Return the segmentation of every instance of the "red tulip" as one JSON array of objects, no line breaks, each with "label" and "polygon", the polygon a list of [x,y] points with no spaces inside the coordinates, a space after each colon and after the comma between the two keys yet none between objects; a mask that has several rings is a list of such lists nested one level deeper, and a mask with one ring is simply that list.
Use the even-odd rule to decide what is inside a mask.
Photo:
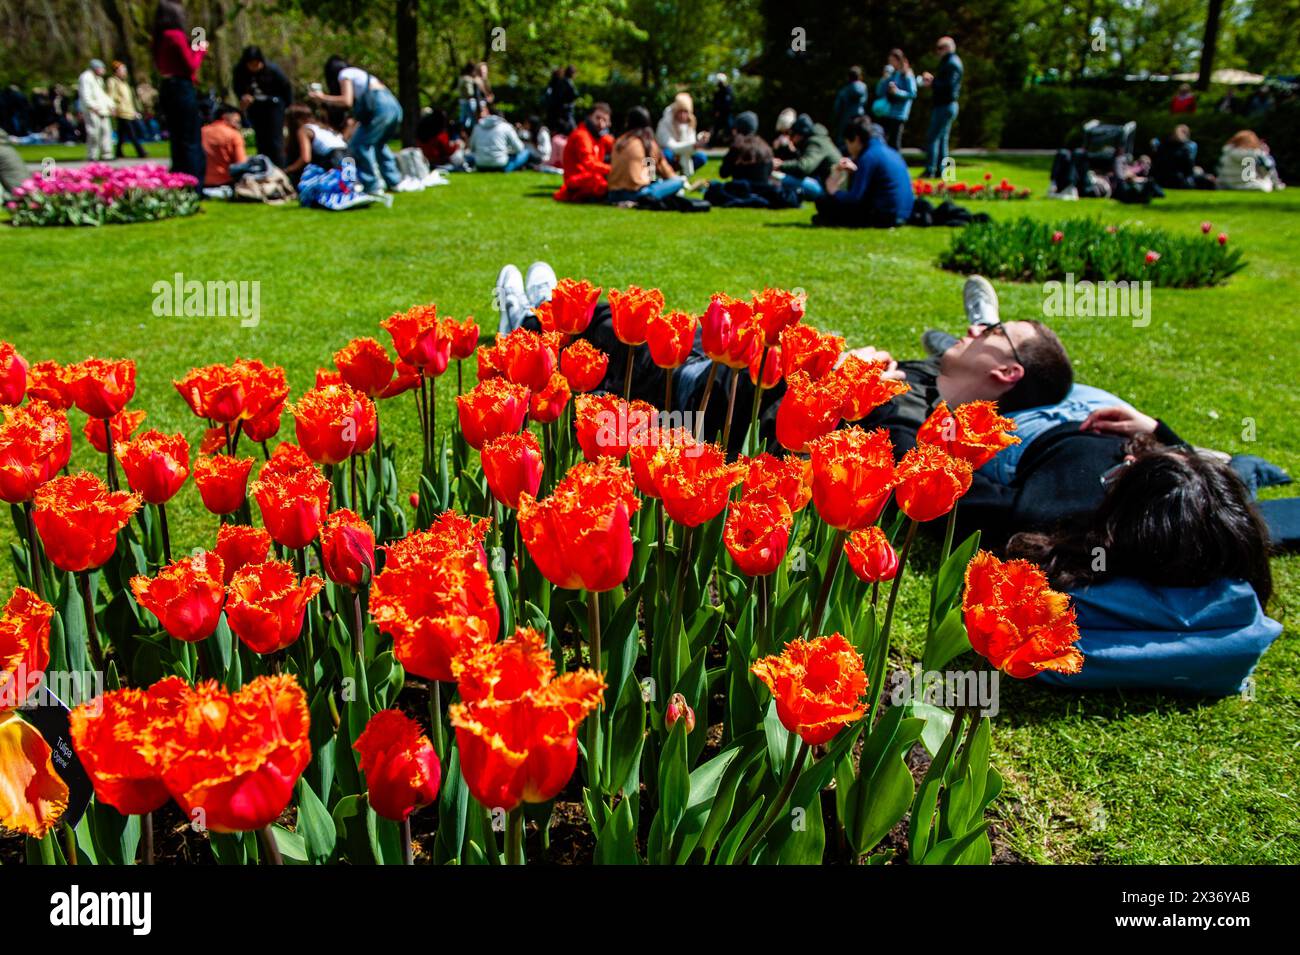
[{"label": "red tulip", "polygon": [[108,419],[119,413],[134,395],[136,382],[136,369],[134,361],[89,358],[68,368],[70,387],[76,406],[90,417],[101,419]]},{"label": "red tulip", "polygon": [[234,458],[227,455],[210,455],[197,458],[192,472],[203,503],[208,512],[218,515],[231,514],[238,510],[246,500],[248,480],[254,463],[253,458]]},{"label": "red tulip", "polygon": [[259,654],[269,654],[293,644],[301,635],[306,606],[320,591],[325,583],[319,578],[311,575],[300,581],[290,562],[273,560],[242,567],[232,578],[228,588],[227,618],[231,631],[250,649]]},{"label": "red tulip", "polygon": [[110,492],[98,478],[86,472],[77,475],[56,477],[36,490],[33,518],[49,559],[61,570],[76,572],[101,567],[114,553],[117,533],[141,505],[139,496],[124,491]]},{"label": "red tulip", "polygon": [[531,432],[525,431],[518,434],[503,435],[486,443],[481,450],[481,460],[484,474],[491,492],[495,498],[507,507],[517,508],[520,496],[525,493],[535,496],[540,486],[543,472],[543,460],[537,437]]},{"label": "red tulip", "polygon": [[349,386],[340,384],[319,387],[308,392],[292,407],[295,423],[295,433],[300,445],[312,460],[320,464],[337,464],[354,455],[363,454],[373,446],[377,433],[377,412],[371,399]]},{"label": "red tulip", "polygon": [[778,569],[787,552],[793,519],[788,505],[777,496],[766,500],[743,500],[732,503],[729,508],[723,534],[725,546],[741,572],[749,576],[766,576]]},{"label": "red tulip", "polygon": [[13,406],[21,403],[27,390],[29,365],[11,343],[0,341],[0,405]]},{"label": "red tulip", "polygon": [[375,535],[369,524],[354,512],[348,509],[340,509],[330,514],[324,523],[321,534],[322,549],[326,574],[333,582],[354,590],[370,580],[375,571]]},{"label": "red tulip", "polygon": [[892,446],[888,433],[883,428],[869,433],[856,426],[834,431],[812,442],[809,447],[813,476],[813,501],[819,515],[829,525],[841,530],[856,530],[875,524],[897,481]]},{"label": "red tulip", "polygon": [[542,424],[548,424],[558,420],[572,395],[570,384],[565,376],[557,370],[551,376],[545,387],[532,393],[529,402],[529,420]]},{"label": "red tulip", "polygon": [[381,396],[392,382],[395,365],[384,347],[373,337],[360,337],[353,340],[333,355],[334,361],[344,383],[372,399]]},{"label": "red tulip", "polygon": [[203,553],[180,559],[161,569],[155,578],[138,575],[131,578],[130,585],[138,603],[157,618],[165,631],[176,639],[187,642],[201,642],[214,632],[218,624],[225,596],[224,569],[219,555]]},{"label": "red tulip", "polygon": [[214,549],[215,555],[222,561],[223,583],[228,585],[236,572],[249,565],[263,563],[269,558],[272,541],[270,534],[264,529],[247,525],[223,524],[219,528]]},{"label": "red tulip", "polygon": [[645,344],[647,323],[661,312],[664,306],[664,297],[658,289],[644,290],[636,286],[630,286],[627,290],[610,289],[608,293],[612,324],[615,335],[624,344],[632,346]]},{"label": "red tulip", "polygon": [[602,290],[587,280],[560,279],[553,291],[549,304],[549,323],[542,323],[546,331],[558,331],[568,335],[580,335],[589,325],[597,302]]},{"label": "red tulip", "polygon": [[3,408],[4,421],[0,425],[0,500],[13,504],[20,504],[32,500],[39,488],[54,477],[71,459],[71,437],[65,412],[51,408],[38,401],[32,401],[24,406]]},{"label": "red tulip", "polygon": [[452,359],[463,360],[469,358],[474,352],[477,346],[480,334],[480,329],[472,316],[467,316],[459,323],[452,319],[446,319],[446,328],[450,336],[450,354]]},{"label": "red tulip", "polygon": [[652,360],[661,368],[672,369],[684,364],[692,350],[698,321],[693,315],[679,311],[658,314],[649,320],[646,327],[647,343]]},{"label": "red tulip", "polygon": [[189,445],[182,434],[167,435],[153,429],[126,443],[118,445],[115,449],[115,454],[124,471],[130,487],[139,493],[146,502],[157,505],[166,503],[179,491],[189,473]]},{"label": "red tulip", "polygon": [[[146,418],[146,412],[142,410],[124,409],[108,421],[114,447],[119,446],[129,440]],[[83,433],[89,443],[101,454],[108,454],[107,434],[104,420],[88,418],[83,428]]]},{"label": "red tulip", "polygon": [[585,339],[577,339],[560,353],[560,368],[574,393],[585,393],[597,388],[604,380],[608,365],[609,357]]},{"label": "red tulip", "polygon": [[299,550],[316,538],[329,508],[330,482],[313,467],[302,468],[286,473],[269,471],[265,466],[259,478],[250,489],[258,504],[265,527],[275,541],[285,547]]},{"label": "red tulip", "polygon": [[899,565],[898,556],[881,528],[876,525],[849,534],[845,544],[845,554],[854,573],[862,580],[869,583],[891,580],[896,576]]},{"label": "red tulip", "polygon": [[379,816],[399,822],[405,821],[415,809],[430,804],[437,798],[441,775],[440,763],[434,747],[415,721],[396,709],[384,709],[374,714],[353,746],[360,757],[359,764],[367,785],[367,802]]},{"label": "red tulip", "polygon": [[488,441],[501,435],[520,431],[529,412],[528,388],[500,379],[490,379],[480,383],[466,394],[457,396],[458,415],[462,433],[469,445],[478,450]]},{"label": "red tulip", "polygon": [[242,418],[246,408],[248,380],[238,367],[216,364],[192,369],[184,376],[172,383],[196,416],[220,424],[230,424]]},{"label": "red tulip", "polygon": [[379,324],[391,335],[396,350],[400,358],[430,378],[440,375],[446,370],[450,357],[451,342],[447,326],[437,319],[436,305],[413,306],[404,313],[394,314]]}]

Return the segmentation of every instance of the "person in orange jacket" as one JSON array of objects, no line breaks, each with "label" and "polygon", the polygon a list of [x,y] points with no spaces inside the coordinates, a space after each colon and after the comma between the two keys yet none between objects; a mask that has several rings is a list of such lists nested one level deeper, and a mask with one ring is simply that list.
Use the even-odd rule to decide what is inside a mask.
[{"label": "person in orange jacket", "polygon": [[563,156],[564,180],[563,186],[553,194],[557,201],[578,202],[604,201],[607,191],[607,179],[611,167],[605,159],[614,141],[607,131],[611,118],[610,107],[604,103],[595,103],[585,118],[568,137]]}]

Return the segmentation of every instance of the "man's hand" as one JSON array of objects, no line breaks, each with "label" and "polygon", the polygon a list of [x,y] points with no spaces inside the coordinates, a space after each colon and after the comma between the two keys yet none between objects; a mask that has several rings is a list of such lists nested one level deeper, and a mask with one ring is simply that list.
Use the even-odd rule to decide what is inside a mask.
[{"label": "man's hand", "polygon": [[1080,430],[1129,437],[1145,434],[1153,434],[1158,426],[1157,420],[1130,407],[1115,406],[1096,410],[1087,417],[1080,426]]},{"label": "man's hand", "polygon": [[843,157],[839,161],[838,168],[851,172],[857,171],[856,163],[851,158]]},{"label": "man's hand", "polygon": [[932,84],[934,77],[930,72],[927,71],[922,73],[921,78],[922,84],[927,87]]},{"label": "man's hand", "polygon": [[783,164],[783,160],[778,157],[774,157],[772,161],[772,166],[774,170],[779,170]]},{"label": "man's hand", "polygon": [[241,96],[240,101],[241,109],[246,110],[253,101],[253,96],[247,93]]}]

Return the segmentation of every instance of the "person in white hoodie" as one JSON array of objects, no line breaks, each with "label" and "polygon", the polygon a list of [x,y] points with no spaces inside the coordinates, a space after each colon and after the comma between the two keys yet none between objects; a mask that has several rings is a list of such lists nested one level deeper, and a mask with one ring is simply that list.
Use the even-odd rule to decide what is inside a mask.
[{"label": "person in white hoodie", "polygon": [[707,162],[707,155],[698,148],[708,142],[709,133],[698,133],[692,98],[687,92],[677,93],[672,103],[666,107],[656,128],[656,139],[668,162],[674,166],[688,179]]},{"label": "person in white hoodie", "polygon": [[497,114],[491,105],[484,103],[480,109],[479,118],[470,137],[468,154],[476,171],[491,171],[512,172],[523,167],[530,160],[530,155],[520,139],[513,125]]},{"label": "person in white hoodie", "polygon": [[106,66],[100,59],[93,59],[78,80],[78,95],[86,133],[87,159],[92,162],[113,159],[114,149],[112,128],[113,102],[107,91],[104,80]]}]

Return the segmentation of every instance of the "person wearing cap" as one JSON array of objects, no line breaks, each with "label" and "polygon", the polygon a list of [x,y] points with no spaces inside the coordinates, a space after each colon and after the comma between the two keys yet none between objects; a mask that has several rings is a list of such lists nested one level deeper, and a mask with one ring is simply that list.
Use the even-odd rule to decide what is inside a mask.
[{"label": "person wearing cap", "polygon": [[798,116],[797,112],[791,108],[785,108],[779,113],[774,126],[775,135],[771,143],[774,157],[784,160],[797,158],[798,152],[789,136],[789,131]]},{"label": "person wearing cap", "polygon": [[105,87],[104,79],[106,68],[102,60],[92,59],[87,69],[78,78],[78,95],[86,134],[87,158],[91,162],[112,160],[114,153],[112,126],[113,103]]},{"label": "person wearing cap", "polygon": [[130,82],[126,65],[120,61],[113,61],[113,75],[108,78],[106,86],[108,94],[112,102],[117,134],[116,158],[124,158],[125,146],[128,141],[133,145],[138,158],[146,158],[146,152],[140,142],[140,116],[135,93]]},{"label": "person wearing cap", "polygon": [[760,183],[769,182],[773,168],[773,150],[758,133],[758,116],[750,111],[744,111],[737,115],[732,122],[732,143],[721,164],[720,175],[725,178]]},{"label": "person wearing cap", "polygon": [[942,175],[944,162],[948,156],[949,136],[952,125],[958,113],[958,102],[964,70],[963,64],[956,52],[956,45],[953,37],[943,36],[936,43],[936,54],[941,58],[937,76],[926,72],[922,74],[922,85],[930,88],[932,92],[932,105],[926,143],[926,168],[921,177],[932,178]]},{"label": "person wearing cap", "polygon": [[889,228],[905,224],[911,215],[915,197],[907,165],[898,152],[886,144],[883,130],[863,115],[851,121],[844,133],[848,156],[842,159],[839,165],[851,174],[849,187],[816,199],[817,212],[812,221],[814,225]]},{"label": "person wearing cap", "polygon": [[712,129],[709,140],[719,146],[724,145],[729,139],[733,126],[734,95],[725,72],[719,72],[714,77],[716,86],[712,99]]},{"label": "person wearing cap", "polygon": [[697,133],[697,124],[693,109],[693,102],[689,93],[682,92],[677,94],[673,101],[663,112],[656,130],[656,139],[666,159],[688,179],[707,162],[707,155],[698,148],[709,141],[709,133]]},{"label": "person wearing cap", "polygon": [[774,159],[774,168],[787,176],[794,177],[798,180],[802,196],[807,199],[815,199],[825,194],[825,183],[827,178],[840,162],[842,155],[834,143],[825,127],[814,122],[808,114],[800,113],[789,129],[789,137],[797,153],[796,158],[787,160]]}]

